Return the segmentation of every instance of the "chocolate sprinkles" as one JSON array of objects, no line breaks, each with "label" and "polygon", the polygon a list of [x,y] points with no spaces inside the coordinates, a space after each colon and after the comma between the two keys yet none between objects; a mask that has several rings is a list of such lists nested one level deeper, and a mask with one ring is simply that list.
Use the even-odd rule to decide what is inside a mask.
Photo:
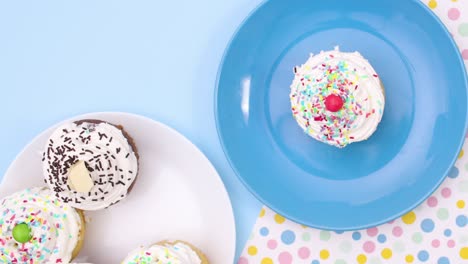
[{"label": "chocolate sprinkles", "polygon": [[[45,175],[44,182],[49,185],[57,198],[66,203],[73,203],[78,209],[93,210],[104,208],[117,203],[126,196],[127,190],[134,182],[138,168],[136,156],[130,157],[132,148],[125,135],[120,129],[116,130],[114,126],[105,122],[91,123],[85,121],[76,123],[66,124],[54,132],[42,154],[42,159]],[[85,162],[86,167],[94,185],[89,192],[84,193],[74,190],[69,184],[69,179],[68,175],[73,165],[80,160]],[[119,153],[125,152],[125,157]],[[111,199],[108,197],[117,197]]]}]

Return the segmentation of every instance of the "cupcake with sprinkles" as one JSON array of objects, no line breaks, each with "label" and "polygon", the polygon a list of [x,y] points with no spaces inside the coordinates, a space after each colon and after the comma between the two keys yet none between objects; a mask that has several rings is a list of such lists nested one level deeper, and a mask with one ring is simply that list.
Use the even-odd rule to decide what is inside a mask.
[{"label": "cupcake with sprinkles", "polygon": [[31,188],[13,194],[1,200],[0,205],[0,263],[24,263],[33,264],[68,263],[77,256],[83,244],[85,228],[85,222],[82,212],[77,210],[55,198],[48,188]]},{"label": "cupcake with sprinkles", "polygon": [[380,78],[368,61],[358,52],[341,52],[337,46],[334,50],[325,52],[323,51],[316,55],[311,54],[310,58],[303,65],[294,68],[295,77],[291,85],[290,99],[293,116],[301,128],[312,138],[336,147],[342,148],[351,143],[367,140],[376,130],[382,118],[385,104],[384,89]]},{"label": "cupcake with sprinkles", "polygon": [[148,247],[141,247],[131,252],[121,264],[143,264],[141,263],[150,264],[209,264],[207,257],[199,249],[187,242],[178,240],[173,242],[167,241],[162,241]]},{"label": "cupcake with sprinkles", "polygon": [[134,141],[122,127],[100,120],[83,120],[75,122],[63,124],[53,132],[47,143],[43,156],[43,170],[45,177],[45,181],[59,200],[76,208],[84,210],[98,210],[109,207],[125,198],[133,186],[138,173],[138,154]]}]

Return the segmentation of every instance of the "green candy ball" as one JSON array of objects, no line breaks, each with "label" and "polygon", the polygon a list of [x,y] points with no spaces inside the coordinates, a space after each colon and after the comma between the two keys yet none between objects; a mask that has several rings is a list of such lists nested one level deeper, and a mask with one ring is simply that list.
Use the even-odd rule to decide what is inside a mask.
[{"label": "green candy ball", "polygon": [[25,243],[31,240],[32,239],[31,230],[27,224],[25,223],[19,223],[21,224],[17,224],[13,229],[13,238],[19,243]]}]

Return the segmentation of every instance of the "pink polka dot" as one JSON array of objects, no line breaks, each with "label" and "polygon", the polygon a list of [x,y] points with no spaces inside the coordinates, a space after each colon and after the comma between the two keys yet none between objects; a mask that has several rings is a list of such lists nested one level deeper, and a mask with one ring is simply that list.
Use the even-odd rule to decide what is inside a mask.
[{"label": "pink polka dot", "polygon": [[249,263],[247,259],[248,258],[242,257],[240,257],[238,261],[238,264],[248,264]]},{"label": "pink polka dot", "polygon": [[460,11],[456,8],[451,8],[450,10],[449,8],[448,15],[449,19],[453,20],[457,20],[460,16]]},{"label": "pink polka dot", "polygon": [[267,242],[267,246],[268,248],[273,250],[274,249],[277,247],[277,243],[276,240],[270,240]]},{"label": "pink polka dot", "polygon": [[392,234],[396,237],[400,237],[403,233],[403,231],[401,227],[397,226],[398,227],[394,227],[392,231]]},{"label": "pink polka dot", "polygon": [[447,246],[450,248],[454,248],[455,246],[455,241],[454,240],[450,240],[447,242]]},{"label": "pink polka dot", "polygon": [[286,252],[282,252],[278,257],[279,263],[282,264],[291,264],[292,262],[292,257],[290,253]]},{"label": "pink polka dot", "polygon": [[367,234],[372,237],[376,236],[378,233],[378,229],[375,227],[367,229]]},{"label": "pink polka dot", "polygon": [[[462,56],[464,60],[468,60],[468,49],[464,49],[462,52]],[[468,132],[466,136],[467,138],[468,136]]]},{"label": "pink polka dot", "polygon": [[307,259],[310,255],[310,250],[306,247],[302,247],[298,250],[298,254],[301,259]]},{"label": "pink polka dot", "polygon": [[449,198],[451,195],[451,190],[448,188],[443,188],[441,192],[442,196],[445,198]]},{"label": "pink polka dot", "polygon": [[372,241],[368,241],[363,244],[363,250],[367,253],[372,253],[375,249],[375,245]]},{"label": "pink polka dot", "polygon": [[438,202],[437,198],[433,196],[432,196],[427,200],[427,204],[431,207],[433,207],[437,206]]},{"label": "pink polka dot", "polygon": [[435,248],[438,248],[440,245],[440,241],[438,239],[434,239],[431,244],[433,244],[431,245]]}]

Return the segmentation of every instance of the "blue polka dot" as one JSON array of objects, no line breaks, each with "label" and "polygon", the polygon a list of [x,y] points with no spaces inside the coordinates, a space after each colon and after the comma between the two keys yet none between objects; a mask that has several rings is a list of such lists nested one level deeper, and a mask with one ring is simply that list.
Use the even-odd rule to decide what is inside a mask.
[{"label": "blue polka dot", "polygon": [[260,234],[263,236],[267,236],[269,233],[269,229],[265,227],[262,227],[260,230]]},{"label": "blue polka dot", "polygon": [[454,179],[452,178],[457,178],[459,174],[459,172],[458,168],[454,166],[450,171],[448,175],[448,177]]},{"label": "blue polka dot", "polygon": [[310,263],[313,264],[319,264],[321,263],[317,260],[314,260]]},{"label": "blue polka dot", "polygon": [[429,233],[433,231],[434,229],[434,222],[430,219],[424,219],[421,223],[421,228],[424,232]]},{"label": "blue polka dot", "polygon": [[343,231],[335,231],[336,234],[343,234],[345,232]]},{"label": "blue polka dot", "polygon": [[461,227],[465,227],[466,226],[468,222],[468,218],[464,215],[459,215],[458,217],[457,215],[456,222],[457,226]]},{"label": "blue polka dot", "polygon": [[429,258],[429,253],[427,251],[423,250],[418,253],[418,258],[419,260],[424,262],[428,260]]},{"label": "blue polka dot", "polygon": [[352,235],[352,238],[357,241],[360,240],[361,236],[362,235],[358,232],[354,232]]},{"label": "blue polka dot", "polygon": [[290,230],[285,230],[281,235],[281,239],[284,244],[289,245],[295,242],[295,237],[296,237],[294,232]]},{"label": "blue polka dot", "polygon": [[438,260],[437,264],[450,264],[450,262],[448,258],[446,257],[442,257]]},{"label": "blue polka dot", "polygon": [[382,234],[380,234],[377,238],[378,242],[383,243],[387,242],[386,241],[386,236]]},{"label": "blue polka dot", "polygon": [[444,231],[444,235],[447,237],[450,237],[452,233],[453,232],[449,229],[447,229]]}]

